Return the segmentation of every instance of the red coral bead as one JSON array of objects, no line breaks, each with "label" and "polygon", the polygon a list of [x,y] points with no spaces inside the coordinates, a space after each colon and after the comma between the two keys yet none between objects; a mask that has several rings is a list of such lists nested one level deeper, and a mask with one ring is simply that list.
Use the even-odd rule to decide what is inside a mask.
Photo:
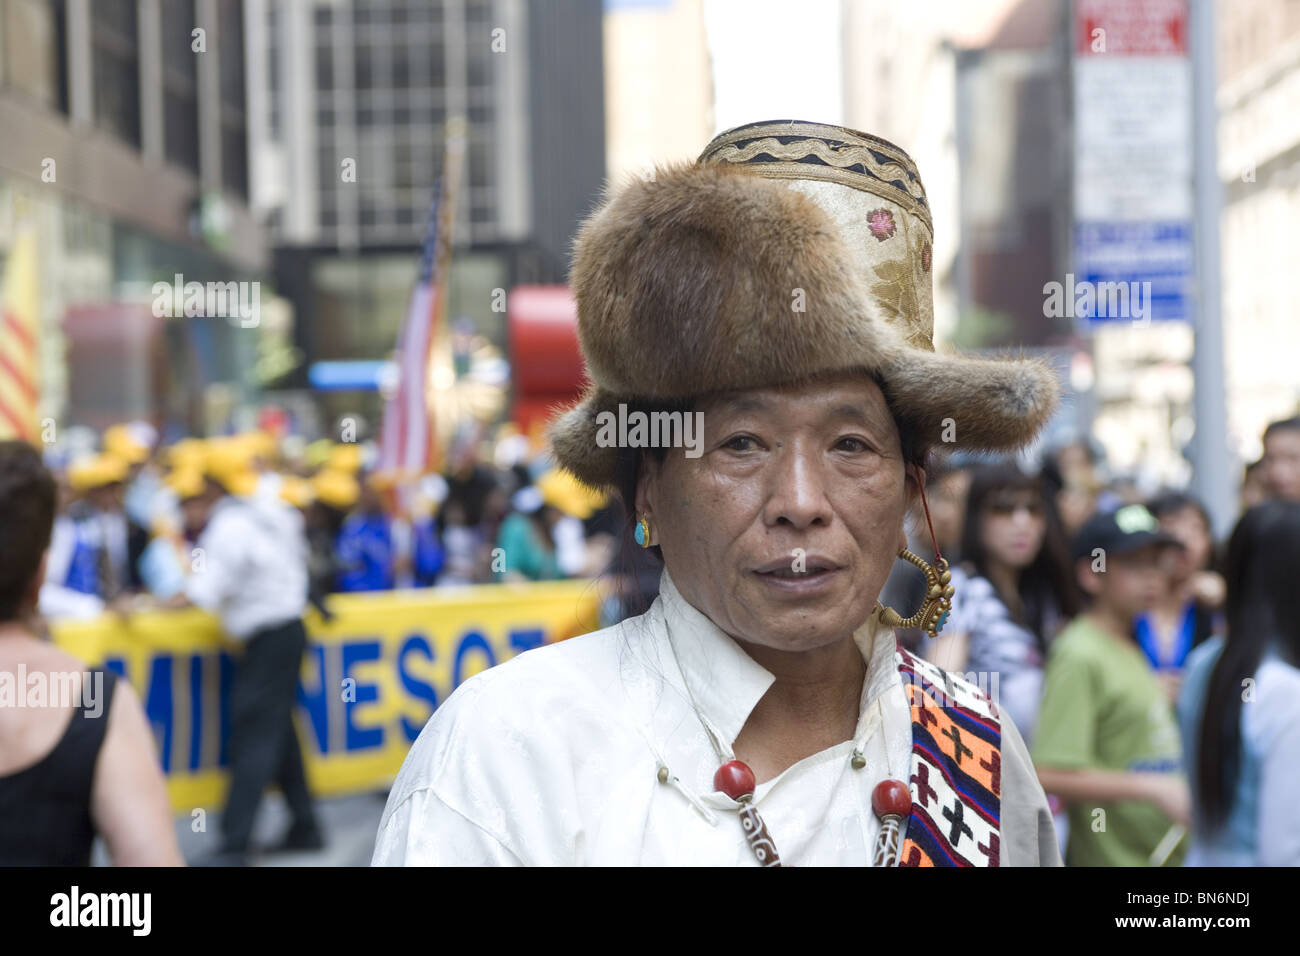
[{"label": "red coral bead", "polygon": [[713,781],[715,789],[726,794],[734,800],[739,801],[742,797],[753,794],[756,784],[756,779],[752,770],[744,763],[738,760],[732,760],[720,766],[716,773]]},{"label": "red coral bead", "polygon": [[910,815],[912,804],[910,793],[908,787],[898,780],[888,779],[879,783],[873,791],[872,802],[873,809],[877,816],[882,818],[888,815],[895,815],[901,817],[906,817]]}]

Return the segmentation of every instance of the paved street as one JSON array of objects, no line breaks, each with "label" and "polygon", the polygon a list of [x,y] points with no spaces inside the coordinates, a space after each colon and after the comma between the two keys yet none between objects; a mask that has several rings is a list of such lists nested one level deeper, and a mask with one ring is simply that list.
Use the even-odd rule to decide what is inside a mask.
[{"label": "paved street", "polygon": [[[384,791],[378,792],[318,800],[317,805],[320,819],[327,835],[328,844],[323,850],[314,852],[288,853],[265,856],[253,854],[249,861],[256,866],[369,866],[374,840],[386,799]],[[218,849],[220,837],[220,812],[209,812],[205,832],[192,832],[190,817],[177,817],[176,830],[182,853],[191,865]],[[289,824],[289,813],[279,792],[266,795],[260,809],[254,833],[254,844],[259,846],[273,844],[283,833]],[[94,866],[107,866],[109,862],[101,841],[97,841],[94,853]]]}]

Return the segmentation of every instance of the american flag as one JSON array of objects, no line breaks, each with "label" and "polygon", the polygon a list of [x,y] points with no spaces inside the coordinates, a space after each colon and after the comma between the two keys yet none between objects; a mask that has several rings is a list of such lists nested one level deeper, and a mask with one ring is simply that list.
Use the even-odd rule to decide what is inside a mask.
[{"label": "american flag", "polygon": [[5,263],[3,281],[0,285],[0,439],[19,438],[35,444],[38,440],[38,330],[40,308],[37,239],[34,229],[24,227],[18,232]]},{"label": "american flag", "polygon": [[441,181],[436,189],[423,246],[419,276],[413,290],[406,319],[399,334],[397,346],[398,387],[385,404],[380,440],[379,467],[381,471],[402,473],[409,478],[423,473],[430,464],[432,443],[431,422],[425,397],[430,348],[439,294],[438,271],[439,210],[441,198]]},{"label": "american flag", "polygon": [[442,175],[438,180],[423,246],[420,271],[397,347],[398,386],[394,394],[386,403],[380,437],[379,469],[409,480],[442,467],[443,448],[449,436],[440,433],[450,426],[435,415],[436,391],[451,384],[438,380],[447,377],[449,362],[445,316],[451,243],[459,180],[466,142],[464,121],[455,117],[447,123],[447,141]]}]

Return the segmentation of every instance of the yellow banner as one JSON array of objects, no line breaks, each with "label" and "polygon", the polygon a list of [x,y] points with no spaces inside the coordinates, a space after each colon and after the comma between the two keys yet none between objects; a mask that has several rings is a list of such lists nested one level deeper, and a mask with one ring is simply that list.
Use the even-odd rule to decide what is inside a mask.
[{"label": "yellow banner", "polygon": [[[299,682],[297,719],[306,767],[313,794],[326,796],[386,788],[435,707],[466,679],[523,651],[597,629],[599,594],[595,581],[579,580],[330,596],[328,604],[335,617],[328,625],[313,611],[305,619],[310,640]],[[241,645],[224,638],[215,619],[197,610],[136,614],[125,621],[107,616],[88,622],[58,622],[53,628],[54,641],[90,666],[107,666],[127,678],[140,696],[155,733],[174,808],[179,812],[220,806],[225,798],[230,689]]]}]

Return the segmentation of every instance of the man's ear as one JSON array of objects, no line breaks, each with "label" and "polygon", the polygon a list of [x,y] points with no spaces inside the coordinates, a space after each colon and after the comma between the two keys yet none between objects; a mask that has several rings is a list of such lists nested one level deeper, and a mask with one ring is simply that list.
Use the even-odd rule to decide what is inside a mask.
[{"label": "man's ear", "polygon": [[638,455],[637,478],[634,506],[637,511],[633,518],[642,515],[652,516],[659,469],[648,454],[642,452]]}]

